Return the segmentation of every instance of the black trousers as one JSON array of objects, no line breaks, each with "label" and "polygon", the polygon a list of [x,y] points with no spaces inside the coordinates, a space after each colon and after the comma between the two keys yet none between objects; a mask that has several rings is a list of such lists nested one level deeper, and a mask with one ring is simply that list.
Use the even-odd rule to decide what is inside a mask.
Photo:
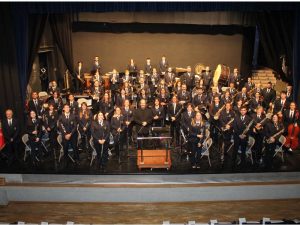
[{"label": "black trousers", "polygon": [[239,148],[240,146],[241,148],[241,165],[243,168],[246,164],[246,150],[248,139],[247,135],[244,139],[241,139],[238,135],[234,135],[234,146],[232,158],[232,167],[235,168],[236,166],[236,161]]},{"label": "black trousers", "polygon": [[75,134],[73,134],[70,139],[71,140],[66,140],[64,136],[63,139],[63,143],[62,143],[64,151],[64,158],[67,159],[68,155],[68,150],[70,146],[71,146],[73,150],[74,158],[75,160],[79,160],[79,154],[77,146],[77,135]]},{"label": "black trousers", "polygon": [[265,165],[266,169],[272,169],[273,163],[274,153],[275,155],[276,142],[272,143],[269,144],[267,142],[265,145],[265,158],[264,156]]},{"label": "black trousers", "polygon": [[6,140],[5,141],[6,144],[4,149],[3,150],[4,155],[9,159],[7,160],[10,160],[17,159],[19,154],[19,150],[20,142],[19,140],[15,140],[11,142],[10,142]]},{"label": "black trousers", "polygon": [[124,139],[124,133],[122,132],[120,133],[115,133],[113,134],[114,138],[114,148],[117,156],[119,156],[120,152],[123,151]]},{"label": "black trousers", "polygon": [[40,158],[41,154],[41,140],[40,140],[37,142],[36,142],[33,140],[29,140],[29,144],[31,149],[31,156],[32,162],[34,162],[38,159]]},{"label": "black trousers", "polygon": [[107,165],[108,159],[108,145],[109,147],[108,141],[104,141],[106,142],[102,145],[98,143],[100,142],[94,140],[94,146],[96,150],[97,154],[97,158],[99,165],[105,167]]},{"label": "black trousers", "polygon": [[174,139],[172,139],[174,143],[176,143],[177,146],[179,143],[179,137],[180,127],[180,123],[176,121],[175,122],[171,122],[170,127],[170,136]]},{"label": "black trousers", "polygon": [[263,136],[262,135],[258,133],[259,134],[254,134],[253,136],[255,140],[255,143],[253,147],[254,159],[255,164],[259,163],[259,162],[262,157],[263,140]]},{"label": "black trousers", "polygon": [[191,154],[190,161],[192,165],[195,165],[200,163],[200,161],[202,150],[202,144],[201,147],[198,147],[198,143],[197,140],[189,140],[188,145],[189,147],[189,151],[191,151]]}]

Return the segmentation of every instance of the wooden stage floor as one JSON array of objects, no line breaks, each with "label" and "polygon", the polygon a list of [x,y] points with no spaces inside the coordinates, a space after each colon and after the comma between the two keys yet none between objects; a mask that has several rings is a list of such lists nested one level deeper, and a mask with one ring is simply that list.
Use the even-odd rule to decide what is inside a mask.
[{"label": "wooden stage floor", "polygon": [[68,221],[72,221],[76,223],[102,223],[111,224],[115,223],[136,224],[149,224],[151,223],[162,224],[162,221],[169,221],[173,223],[183,223],[189,221],[193,221],[207,223],[211,219],[218,219],[219,222],[230,222],[238,220],[239,217],[244,217],[249,221],[257,221],[264,217],[268,217],[272,219],[299,219],[300,215],[299,211],[300,205],[300,199],[293,199],[291,200],[273,200],[217,202],[196,202],[174,203],[146,203],[144,204],[138,203],[51,203],[11,202],[8,206],[0,206],[0,221],[13,223],[19,221],[34,223],[46,222],[53,223],[65,223]]}]

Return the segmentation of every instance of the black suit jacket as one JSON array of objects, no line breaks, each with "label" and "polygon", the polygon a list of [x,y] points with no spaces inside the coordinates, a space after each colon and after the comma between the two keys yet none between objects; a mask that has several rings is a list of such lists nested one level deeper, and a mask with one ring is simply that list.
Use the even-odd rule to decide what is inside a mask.
[{"label": "black suit jacket", "polygon": [[13,141],[18,139],[20,134],[20,126],[18,120],[14,118],[12,118],[12,126],[10,126],[8,125],[8,121],[9,120],[5,119],[2,121],[2,125],[3,135],[6,143],[9,143],[12,138],[13,140]]},{"label": "black suit jacket", "polygon": [[[234,134],[236,136],[238,136],[242,134],[248,125],[251,121],[251,118],[247,115],[245,115],[245,117],[243,121],[241,119],[241,115],[237,115],[234,120],[233,124]],[[251,131],[251,127],[248,132],[247,131],[246,135]]]},{"label": "black suit jacket", "polygon": [[75,115],[74,115],[70,113],[69,118],[70,119],[66,119],[66,117],[64,113],[60,116],[58,124],[59,130],[62,133],[63,137],[67,134],[71,134],[72,136],[77,133],[77,121]]},{"label": "black suit jacket", "polygon": [[93,121],[92,124],[91,129],[91,133],[94,140],[99,140],[104,139],[106,142],[107,145],[109,141],[110,131],[110,127],[108,122],[104,120],[102,126],[100,125],[98,121]]},{"label": "black suit jacket", "polygon": [[32,111],[34,111],[35,112],[37,116],[41,116],[42,112],[42,106],[43,104],[41,100],[36,100],[39,102],[37,103],[39,104],[35,105],[33,100],[32,99],[28,102],[28,106],[29,112]]}]

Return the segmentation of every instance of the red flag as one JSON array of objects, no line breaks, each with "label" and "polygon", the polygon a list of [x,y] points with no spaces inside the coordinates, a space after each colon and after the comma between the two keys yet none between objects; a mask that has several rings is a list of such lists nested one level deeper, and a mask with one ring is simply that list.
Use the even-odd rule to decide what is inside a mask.
[{"label": "red flag", "polygon": [[0,121],[0,151],[4,148],[5,144],[5,142],[2,130],[2,125]]}]

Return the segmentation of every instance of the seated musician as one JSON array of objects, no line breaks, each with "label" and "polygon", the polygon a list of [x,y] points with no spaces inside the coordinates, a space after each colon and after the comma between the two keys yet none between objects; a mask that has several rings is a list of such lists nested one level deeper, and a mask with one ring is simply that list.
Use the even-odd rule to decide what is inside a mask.
[{"label": "seated musician", "polygon": [[111,119],[110,128],[111,126],[111,132],[114,138],[114,148],[116,155],[119,159],[119,163],[120,161],[120,152],[124,151],[123,150],[124,140],[125,119],[124,117],[121,113],[121,111],[120,107],[116,107],[115,110],[115,112]]},{"label": "seated musician", "polygon": [[254,88],[254,83],[252,82],[252,78],[250,77],[247,78],[247,83],[245,83],[244,87],[246,88],[247,92],[248,92]]},{"label": "seated musician", "polygon": [[237,101],[233,108],[233,110],[235,114],[236,115],[240,115],[240,112],[243,105],[243,101],[241,99]]},{"label": "seated musician", "polygon": [[46,111],[43,117],[43,124],[45,128],[49,135],[50,147],[51,149],[55,151],[57,146],[56,142],[57,138],[57,123],[59,115],[54,103],[49,103],[49,110]]},{"label": "seated musician", "polygon": [[130,100],[128,99],[130,99],[128,95],[126,95],[125,89],[121,89],[120,94],[117,94],[116,98],[115,103],[116,106],[121,107],[123,106],[126,99]]},{"label": "seated musician", "polygon": [[[285,145],[285,146],[289,152],[291,152],[297,148],[298,145],[299,147],[299,139],[297,143],[297,139],[295,137],[297,134],[295,130],[297,130],[295,128],[299,127],[300,123],[300,118],[298,109],[296,109],[296,105],[295,102],[291,102],[288,110],[285,110],[284,114],[283,115],[283,122],[285,129],[285,134],[287,134],[287,141],[288,141]],[[289,132],[290,126],[291,125],[293,125],[292,129]]]},{"label": "seated musician", "polygon": [[58,127],[60,132],[62,136],[62,142],[64,153],[64,158],[65,162],[67,162],[68,156],[68,150],[70,146],[72,147],[75,161],[76,161],[76,164],[79,164],[79,154],[77,146],[77,139],[78,135],[77,130],[77,120],[75,114],[71,113],[71,108],[68,104],[64,104],[63,112],[58,121]]},{"label": "seated musician", "polygon": [[133,116],[133,111],[130,106],[130,102],[127,98],[124,102],[124,105],[122,109],[122,114],[124,117],[125,125],[124,132],[126,136],[126,140],[128,141],[129,144],[132,140],[132,130],[133,124],[132,126]]},{"label": "seated musician", "polygon": [[99,103],[101,96],[105,95],[104,94],[104,87],[101,85],[100,87],[99,81],[95,81],[93,86],[91,90],[92,102],[93,113],[94,112],[98,112],[99,110]]},{"label": "seated musician", "polygon": [[248,96],[246,87],[243,87],[240,93],[237,94],[235,100],[236,102],[240,100],[242,100],[243,104],[248,105],[245,103],[247,103],[249,98]]},{"label": "seated musician", "polygon": [[97,81],[102,84],[103,83],[103,79],[100,75],[98,68],[95,72],[95,74],[93,76],[93,82],[94,84],[96,80]]},{"label": "seated musician", "polygon": [[87,151],[88,150],[89,142],[91,135],[90,131],[92,118],[92,114],[88,108],[86,102],[83,102],[79,111],[78,122],[78,130],[81,136],[81,148]]},{"label": "seated musician", "polygon": [[133,115],[133,119],[136,125],[136,128],[137,136],[148,136],[150,131],[150,128],[152,123],[153,117],[151,109],[148,108],[145,100],[143,98],[140,102],[140,107],[134,110]]},{"label": "seated musician", "polygon": [[253,95],[254,97],[256,92],[257,93],[258,92],[262,97],[262,90],[263,90],[261,86],[261,83],[259,82],[255,84],[254,93],[253,91]]},{"label": "seated musician", "polygon": [[146,91],[145,89],[141,89],[137,97],[138,102],[139,102],[143,99],[145,100],[147,104],[150,104],[152,101],[151,94],[146,92]]},{"label": "seated musician", "polygon": [[201,113],[200,112],[196,112],[194,117],[191,121],[190,125],[189,126],[188,139],[188,143],[189,149],[191,152],[191,159],[190,157],[191,164],[193,169],[198,168],[200,168],[200,160],[202,152],[203,145],[206,138],[206,128],[202,119]]},{"label": "seated musician", "polygon": [[166,85],[167,85],[169,92],[170,93],[172,92],[174,81],[175,83],[175,75],[172,70],[172,67],[168,67],[168,69],[165,75],[164,76]]},{"label": "seated musician", "polygon": [[192,91],[192,89],[195,85],[195,75],[192,71],[191,66],[188,66],[187,68],[187,72],[183,74],[180,78],[181,82],[186,84],[187,88],[188,91]]},{"label": "seated musician", "polygon": [[57,82],[56,81],[52,81],[49,86],[48,91],[47,91],[49,95],[53,95],[55,93],[53,92],[58,92],[59,94],[60,90],[58,86],[57,87]]},{"label": "seated musician", "polygon": [[126,81],[127,82],[132,84],[133,82],[133,80],[131,76],[130,77],[130,73],[129,70],[125,70],[125,76],[123,78],[123,85]]},{"label": "seated musician", "polygon": [[163,55],[159,63],[160,74],[162,75],[166,75],[165,74],[167,71],[168,66],[169,68],[169,64],[167,60],[166,61],[166,56]]},{"label": "seated musician", "polygon": [[259,92],[255,93],[255,94],[254,98],[251,98],[249,102],[249,111],[251,114],[255,114],[257,109],[257,107],[262,106],[263,106],[263,102],[262,100]]},{"label": "seated musician", "polygon": [[137,73],[138,69],[137,70],[137,65],[136,65],[134,60],[132,59],[130,59],[130,61],[128,65],[127,66],[127,70],[131,73]]},{"label": "seated musician", "polygon": [[33,111],[30,111],[29,117],[27,121],[26,128],[26,133],[28,134],[29,138],[29,145],[31,149],[31,157],[32,163],[35,167],[38,161],[40,161],[41,153],[41,147],[42,127],[42,121],[37,117],[36,112],[32,110]]},{"label": "seated musician", "polygon": [[211,125],[210,127],[211,137],[212,137],[214,141],[218,141],[219,127],[220,127],[219,122],[219,118],[221,111],[224,107],[224,106],[220,100],[221,99],[217,96],[214,97],[214,101],[211,105],[209,109],[210,118],[209,120]]},{"label": "seated musician", "polygon": [[220,100],[221,94],[217,91],[219,90],[215,87],[212,87],[209,91],[207,97],[207,101],[209,105],[213,104],[214,99],[215,97],[219,97]]},{"label": "seated musician", "polygon": [[[167,94],[165,89],[161,89],[161,91],[157,96],[157,97],[159,100],[161,106],[163,107],[165,115],[167,115],[167,107],[169,103],[170,97],[168,93]],[[164,120],[166,119],[165,117]]]},{"label": "seated musician", "polygon": [[263,101],[266,108],[265,110],[267,111],[269,108],[273,106],[273,102],[275,101],[276,97],[276,92],[273,88],[272,86],[273,86],[271,82],[268,82],[267,87],[262,90]]},{"label": "seated musician", "polygon": [[258,105],[256,109],[254,115],[253,113],[252,118],[254,121],[254,126],[253,131],[251,135],[255,138],[255,143],[253,147],[253,154],[254,152],[253,158],[255,166],[257,166],[260,164],[262,156],[263,143],[264,135],[264,126],[269,122],[268,119],[264,113],[262,112],[264,111],[262,106],[260,105]]},{"label": "seated musician", "polygon": [[112,96],[112,100],[115,101],[116,95],[119,88],[120,82],[119,74],[116,69],[113,69],[112,74],[110,76],[110,87]]},{"label": "seated musician", "polygon": [[149,81],[150,85],[149,84],[150,88],[151,93],[155,93],[156,90],[159,82],[160,77],[158,73],[157,72],[156,68],[153,68],[153,70],[151,74],[150,75]]},{"label": "seated musician", "polygon": [[153,127],[162,127],[164,124],[165,115],[165,111],[163,105],[162,107],[158,98],[155,98],[154,102],[154,106],[152,107],[151,108],[153,116]]},{"label": "seated musician", "polygon": [[233,133],[233,125],[232,125],[234,120],[235,114],[233,110],[230,102],[228,102],[225,104],[225,108],[221,111],[219,119],[220,123],[222,138],[223,136],[223,141],[221,151],[221,162],[223,165],[225,158],[226,154],[227,156],[227,151],[229,148],[231,144],[231,137]]},{"label": "seated musician", "polygon": [[212,74],[210,70],[210,67],[208,66],[206,66],[205,70],[201,75],[203,80],[203,84],[206,89],[206,91],[209,90],[210,87],[212,83]]},{"label": "seated musician", "polygon": [[202,109],[206,109],[207,105],[207,96],[202,92],[204,91],[203,88],[199,88],[198,90],[197,88],[196,94],[193,98],[192,103],[195,107],[195,111],[198,111]]},{"label": "seated musician", "polygon": [[98,165],[99,168],[105,171],[107,165],[108,159],[108,149],[109,145],[110,129],[109,122],[105,120],[104,121],[104,116],[102,112],[100,112],[95,115],[95,119],[92,123],[91,130],[91,134],[93,138],[93,143],[97,153]]},{"label": "seated musician", "polygon": [[76,76],[74,80],[75,87],[75,91],[78,93],[81,93],[82,92],[84,88],[83,89],[84,82],[84,78],[83,65],[81,61],[79,61],[78,64],[77,68],[76,66],[75,74]]},{"label": "seated musician", "polygon": [[43,105],[43,101],[39,100],[38,95],[38,93],[36,92],[32,92],[31,96],[31,100],[28,103],[28,111],[31,112],[29,111],[33,111],[35,112],[37,117],[41,119],[42,117]]},{"label": "seated musician", "polygon": [[234,68],[233,73],[232,72],[229,76],[228,83],[234,83],[235,87],[239,90],[240,90],[239,87],[240,89],[241,76],[237,68]]},{"label": "seated musician", "polygon": [[133,91],[133,87],[132,87],[131,83],[127,82],[125,82],[123,88],[125,91],[125,95],[126,95],[128,99],[132,100]]},{"label": "seated musician", "polygon": [[236,90],[234,82],[230,82],[229,85],[228,91],[230,92],[231,97],[233,97],[234,95],[234,98],[237,92],[237,90]]},{"label": "seated musician", "polygon": [[109,121],[112,115],[114,108],[114,106],[111,98],[108,92],[106,91],[102,99],[99,103],[99,112],[100,110],[103,114],[105,118],[105,119]]},{"label": "seated musician", "polygon": [[278,115],[276,114],[275,113],[272,117],[272,122],[267,124],[265,127],[264,134],[265,132],[265,155],[264,160],[265,164],[265,168],[268,170],[272,169],[273,165],[273,160],[275,152],[276,145],[279,144],[279,138],[282,132],[283,133],[284,132],[284,128],[282,123],[278,121]]},{"label": "seated musician", "polygon": [[152,74],[153,66],[152,68],[151,60],[152,59],[148,58],[146,60],[145,68],[144,69],[145,73],[149,75]]},{"label": "seated musician", "polygon": [[182,88],[182,83],[179,79],[175,84],[174,86],[173,93],[177,95],[178,95],[179,91],[180,92]]},{"label": "seated musician", "polygon": [[190,124],[191,124],[192,118],[194,118],[195,114],[195,113],[193,109],[193,105],[191,103],[187,103],[187,106],[186,111],[184,111],[181,115],[181,120],[180,125],[181,123],[181,128],[186,135],[188,133]]},{"label": "seated musician", "polygon": [[286,89],[287,97],[288,102],[292,102],[293,100],[293,90],[291,89],[293,89],[292,85],[287,85]]},{"label": "seated musician", "polygon": [[172,102],[168,104],[168,115],[170,123],[170,135],[173,139],[172,138],[172,143],[174,143],[176,147],[177,146],[179,145],[179,136],[180,122],[179,120],[181,112],[183,108],[183,106],[182,105],[178,103],[178,100],[176,95],[175,94],[172,98]]},{"label": "seated musician", "polygon": [[138,74],[137,75],[137,80],[141,81],[142,78],[144,80],[144,84],[148,84],[148,76],[146,75],[145,74],[143,70],[140,70]]},{"label": "seated musician", "polygon": [[191,100],[191,95],[189,91],[187,91],[187,85],[185,84],[182,85],[182,90],[178,93],[177,97],[178,97],[179,104],[184,105],[190,102]]},{"label": "seated musician", "polygon": [[285,110],[288,109],[290,103],[287,100],[286,92],[284,91],[283,90],[280,94],[280,98],[276,99],[274,103],[274,107],[273,111],[274,115],[275,113],[279,115],[279,116],[281,119],[283,115]]},{"label": "seated musician", "polygon": [[223,95],[221,98],[221,100],[222,104],[231,103],[232,101],[232,97],[231,99],[230,92],[229,91],[225,91],[224,97]]},{"label": "seated musician", "polygon": [[57,112],[60,115],[62,112],[63,105],[63,101],[61,97],[59,96],[59,92],[55,91],[54,93],[53,91],[53,96],[49,99],[49,103],[53,104],[54,108]]},{"label": "seated musician", "polygon": [[156,90],[156,94],[159,94],[160,93],[163,88],[168,95],[169,93],[169,91],[167,85],[165,84],[165,80],[163,79],[161,79],[158,86]]},{"label": "seated musician", "polygon": [[240,115],[236,115],[233,123],[234,137],[234,144],[232,158],[232,169],[236,169],[236,161],[239,148],[241,149],[241,168],[244,169],[246,165],[246,149],[248,141],[250,128],[251,122],[251,118],[246,114],[248,109],[244,106],[242,106],[240,110]]},{"label": "seated musician", "polygon": [[79,102],[75,101],[74,96],[73,94],[69,94],[68,101],[69,99],[68,103],[70,110],[71,114],[72,114],[76,116],[78,115],[79,109],[78,103]]}]

